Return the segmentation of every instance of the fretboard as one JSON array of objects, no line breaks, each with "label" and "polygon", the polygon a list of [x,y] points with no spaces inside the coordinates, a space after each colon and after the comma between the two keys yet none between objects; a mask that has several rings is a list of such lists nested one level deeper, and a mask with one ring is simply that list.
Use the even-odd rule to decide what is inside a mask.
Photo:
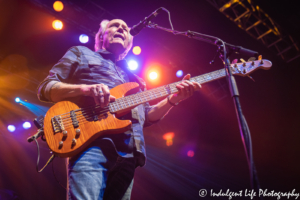
[{"label": "fretboard", "polygon": [[[109,104],[109,108],[111,112],[116,112],[124,110],[130,108],[135,107],[141,104],[155,100],[161,98],[166,97],[171,94],[177,93],[178,91],[179,90],[175,86],[181,82],[181,81],[173,83],[153,89],[142,92],[124,97],[117,99],[116,100],[116,101]],[[225,74],[225,69],[222,69],[215,71],[191,78],[190,81],[193,81],[201,84],[216,80],[220,78],[225,77],[226,73]]]}]

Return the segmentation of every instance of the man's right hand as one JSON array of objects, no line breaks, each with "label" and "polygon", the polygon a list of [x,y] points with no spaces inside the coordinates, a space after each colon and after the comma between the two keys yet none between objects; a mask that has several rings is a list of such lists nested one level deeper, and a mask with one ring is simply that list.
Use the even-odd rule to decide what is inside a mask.
[{"label": "man's right hand", "polygon": [[93,85],[81,85],[81,87],[80,89],[83,95],[89,96],[94,98],[94,100],[97,105],[100,105],[101,108],[108,106],[109,102],[114,101],[115,101],[116,98],[114,96],[110,95],[110,92],[108,86],[103,84],[95,84]]}]

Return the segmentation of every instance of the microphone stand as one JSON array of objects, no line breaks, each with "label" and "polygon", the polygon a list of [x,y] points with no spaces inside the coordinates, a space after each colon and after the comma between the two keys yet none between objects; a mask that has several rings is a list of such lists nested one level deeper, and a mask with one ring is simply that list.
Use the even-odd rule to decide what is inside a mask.
[{"label": "microphone stand", "polygon": [[147,26],[149,28],[153,28],[158,29],[172,33],[176,35],[183,35],[193,39],[199,40],[208,43],[218,46],[218,51],[220,54],[220,58],[223,60],[231,95],[233,99],[234,104],[239,126],[241,136],[245,151],[249,167],[250,173],[250,177],[251,185],[252,189],[259,191],[260,187],[255,167],[253,159],[251,138],[250,131],[245,118],[242,112],[241,105],[239,99],[239,94],[236,82],[234,77],[231,72],[230,67],[230,63],[229,56],[232,52],[239,53],[249,56],[257,56],[258,54],[257,52],[238,46],[233,45],[226,43],[220,39],[216,37],[195,32],[190,31],[182,32],[162,27],[155,24],[149,22]]}]

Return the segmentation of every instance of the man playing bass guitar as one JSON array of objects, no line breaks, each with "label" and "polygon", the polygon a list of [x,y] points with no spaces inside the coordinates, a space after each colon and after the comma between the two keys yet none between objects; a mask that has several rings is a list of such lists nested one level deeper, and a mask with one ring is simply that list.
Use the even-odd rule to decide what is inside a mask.
[{"label": "man playing bass guitar", "polygon": [[[101,136],[95,140],[86,148],[78,154],[67,159],[68,179],[67,199],[89,199],[93,200],[106,199],[130,199],[133,182],[134,171],[137,166],[144,166],[146,157],[143,132],[143,128],[152,124],[160,120],[170,109],[181,101],[191,96],[195,90],[199,90],[201,86],[198,83],[189,81],[190,75],[184,77],[182,82],[176,85],[179,93],[171,95],[157,104],[152,106],[147,103],[142,104],[132,109],[130,113],[121,118],[132,120],[132,128],[124,133]],[[115,100],[114,96],[110,95],[110,89],[122,84],[129,82],[137,82],[140,86],[140,91],[145,91],[145,84],[142,79],[127,70],[127,64],[124,58],[132,47],[133,37],[130,35],[128,26],[125,22],[119,19],[115,19],[110,21],[105,20],[100,23],[100,27],[95,39],[95,52],[83,46],[77,46],[70,48],[67,52],[50,71],[48,77],[38,86],[38,96],[41,101],[54,102],[54,103],[66,100],[71,101],[83,107],[91,101],[103,108],[107,107],[109,103]]]}]

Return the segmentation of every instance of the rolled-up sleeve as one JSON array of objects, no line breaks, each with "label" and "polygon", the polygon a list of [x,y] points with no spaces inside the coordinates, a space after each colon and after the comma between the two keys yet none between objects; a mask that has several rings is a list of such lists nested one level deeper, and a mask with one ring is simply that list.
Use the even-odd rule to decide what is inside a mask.
[{"label": "rolled-up sleeve", "polygon": [[76,47],[71,47],[67,52],[59,61],[49,72],[49,74],[40,84],[37,89],[37,93],[39,100],[49,102],[51,102],[50,95],[50,90],[54,84],[55,85],[58,82],[70,83],[72,76],[74,73],[78,65],[81,61],[81,54],[78,48]]}]

